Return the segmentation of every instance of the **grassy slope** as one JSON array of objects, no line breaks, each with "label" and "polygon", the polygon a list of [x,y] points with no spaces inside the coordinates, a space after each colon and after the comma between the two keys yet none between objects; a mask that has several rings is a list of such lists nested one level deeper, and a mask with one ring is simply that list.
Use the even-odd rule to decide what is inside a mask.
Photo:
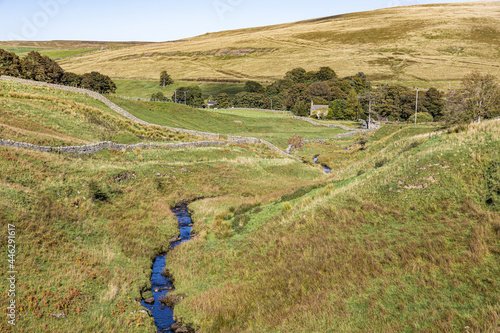
[{"label": "grassy slope", "polygon": [[[112,332],[149,332],[153,330],[153,320],[138,311],[143,308],[134,300],[139,297],[139,288],[148,284],[152,257],[168,247],[168,239],[177,234],[176,221],[169,208],[176,202],[201,196],[219,197],[232,202],[255,200],[267,202],[287,192],[289,188],[318,182],[325,177],[322,173],[290,159],[285,159],[262,147],[231,146],[219,148],[188,149],[177,151],[160,150],[104,151],[92,156],[75,156],[0,147],[0,220],[2,225],[15,224],[17,229],[17,267],[20,273],[17,285],[17,324],[14,331],[62,332],[71,327],[71,331]],[[15,84],[2,84],[0,125],[15,120],[23,139],[52,143],[46,137],[47,133],[58,133],[63,143],[89,139],[102,128],[89,125],[94,119],[81,118],[75,105],[71,108],[77,114],[74,118],[68,117],[66,105],[72,101],[84,104],[89,108],[100,108],[99,103],[84,96]],[[69,319],[56,320],[50,315],[65,312]],[[5,321],[0,321],[0,331],[8,332],[12,329]],[[27,94],[29,98],[18,99],[10,96],[8,92]],[[106,201],[91,200],[96,193],[105,193]],[[0,301],[2,308],[6,308],[8,299],[4,297]],[[25,130],[25,122],[32,132],[28,135],[19,129]],[[2,252],[8,251],[3,240],[0,244]],[[239,197],[243,187],[246,198]],[[57,98],[45,103],[45,97]],[[6,280],[6,269],[0,274]],[[97,184],[97,188],[92,189],[91,183]]]},{"label": "grassy slope", "polygon": [[[215,133],[257,137],[264,139],[284,149],[288,146],[288,139],[295,134],[301,135],[305,139],[319,138],[322,139],[328,138],[344,132],[340,129],[314,126],[306,122],[292,119],[282,118],[264,118],[239,116],[228,114],[210,112],[202,110],[190,108],[183,105],[171,103],[139,102],[112,97],[113,101],[136,116],[151,123],[162,125]],[[262,112],[263,116],[268,113]]]},{"label": "grassy slope", "polygon": [[[372,138],[366,150],[342,158],[358,165],[333,174],[333,181],[323,188],[289,197],[288,201],[271,203],[253,210],[209,200],[192,204],[199,238],[178,248],[169,258],[168,268],[176,277],[178,293],[188,293],[189,298],[176,308],[176,314],[201,325],[203,332],[422,332],[459,332],[470,326],[469,332],[493,332],[499,329],[500,307],[500,195],[498,188],[500,177],[500,120],[470,126],[463,132],[448,134],[411,136],[411,132],[400,133],[397,139],[393,128]],[[381,135],[387,138],[386,144],[380,145]],[[367,171],[357,176],[358,169]],[[375,164],[384,159],[386,164]]]},{"label": "grassy slope", "polygon": [[[88,96],[50,89],[0,81],[0,138],[31,143],[39,145],[46,145],[59,146],[87,144],[97,141],[114,141],[120,143],[133,143],[153,141],[175,141],[180,137],[165,130],[135,124],[113,111],[102,103]],[[195,138],[183,138],[183,141],[195,140]]]},{"label": "grassy slope", "polygon": [[223,92],[228,94],[232,99],[238,93],[244,91],[244,84],[230,83],[217,83],[176,81],[175,83],[164,88],[160,86],[158,80],[153,81],[151,80],[114,80],[117,86],[116,95],[129,98],[134,98],[149,99],[153,93],[162,92],[165,96],[169,96],[173,95],[175,90],[181,87],[200,86],[202,90],[204,99],[208,99],[211,95],[214,99],[219,94]]},{"label": "grassy slope", "polygon": [[[458,80],[473,69],[499,75],[499,17],[500,4],[496,1],[402,7],[342,15],[334,17],[273,26],[212,33],[182,41],[152,44],[114,50],[108,50],[62,61],[64,69],[81,73],[94,69],[114,77],[156,79],[163,68],[168,68],[175,79],[186,78],[226,78],[268,80],[282,77],[284,73],[294,67],[300,66],[312,71],[322,66],[330,66],[343,76],[363,71],[369,75],[369,79],[381,82],[396,80],[411,85],[448,87],[448,82]],[[252,48],[255,52],[240,56],[219,53],[223,50],[239,50]]]}]

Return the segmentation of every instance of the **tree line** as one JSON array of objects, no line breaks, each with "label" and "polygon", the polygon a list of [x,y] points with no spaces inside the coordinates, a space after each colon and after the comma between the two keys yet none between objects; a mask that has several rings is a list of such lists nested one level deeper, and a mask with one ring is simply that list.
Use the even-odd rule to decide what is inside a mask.
[{"label": "tree line", "polygon": [[22,59],[14,53],[0,49],[0,75],[6,75],[26,79],[81,88],[92,90],[102,94],[114,93],[116,90],[116,85],[109,77],[98,72],[93,72],[80,75],[71,72],[67,72],[62,69],[57,62],[47,56],[43,56],[39,53],[35,51],[30,52]]},{"label": "tree line", "polygon": [[[500,116],[500,89],[493,75],[474,72],[468,75],[462,80],[462,89],[445,93],[441,92],[434,87],[424,90],[413,89],[399,85],[383,85],[375,87],[368,81],[364,73],[360,72],[353,76],[339,77],[331,67],[322,67],[317,71],[307,71],[302,68],[296,68],[289,71],[282,78],[266,86],[254,81],[247,81],[243,91],[231,98],[225,93],[219,94],[215,99],[218,108],[228,108],[232,107],[270,109],[291,111],[298,116],[311,116],[324,119],[346,120],[367,119],[369,114],[387,119],[389,121],[406,121],[415,119],[419,122],[445,121],[447,123],[452,123],[491,118]],[[170,99],[161,93],[152,95],[152,101],[170,101],[200,108],[204,105],[201,87],[180,87]],[[160,77],[160,85],[163,87],[174,82],[164,70]],[[311,103],[325,106],[323,110],[314,111],[311,115]]]}]

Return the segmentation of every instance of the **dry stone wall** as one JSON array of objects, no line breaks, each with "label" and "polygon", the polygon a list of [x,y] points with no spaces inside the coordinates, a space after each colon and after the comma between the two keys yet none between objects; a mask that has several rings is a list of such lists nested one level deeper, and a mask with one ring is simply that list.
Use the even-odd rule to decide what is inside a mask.
[{"label": "dry stone wall", "polygon": [[[226,145],[227,143],[219,141],[208,141],[188,143],[169,144],[161,145],[147,144],[127,145],[110,142],[103,142],[85,146],[59,147],[37,146],[32,144],[0,139],[0,146],[32,149],[45,152],[54,151],[82,154],[92,154],[104,149],[114,149],[118,150],[151,147],[166,147],[175,148]],[[157,125],[149,123],[136,117],[114,103],[110,101],[102,95],[93,91],[85,89],[30,80],[7,76],[0,76],[0,80],[15,82],[27,85],[38,86],[67,91],[75,93],[87,95],[102,102],[114,111],[127,118],[135,122],[151,126],[158,126],[171,131],[188,134],[194,136],[216,140],[220,139],[220,135],[215,133],[209,133]],[[299,160],[297,158],[283,151],[274,145],[264,140],[252,137],[228,136],[228,141],[240,144],[264,144],[272,150],[291,158]],[[295,117],[309,122],[316,125],[331,127],[338,127],[350,130],[347,127],[339,125],[328,125],[315,122],[307,118],[299,117]],[[266,110],[281,113],[287,112],[272,110]]]},{"label": "dry stone wall", "polygon": [[205,141],[182,143],[152,144],[147,144],[141,143],[132,145],[120,144],[108,141],[96,143],[88,145],[60,147],[39,146],[28,143],[0,139],[0,146],[35,150],[42,152],[59,152],[73,154],[80,154],[89,155],[94,154],[104,149],[110,149],[122,151],[124,150],[131,149],[159,148],[168,149],[178,149],[194,147],[206,147],[223,146],[228,145],[228,142],[216,141]]},{"label": "dry stone wall", "polygon": [[114,103],[110,101],[102,95],[93,91],[85,89],[53,84],[48,83],[5,76],[0,76],[0,80],[15,82],[28,85],[46,87],[80,94],[84,94],[89,96],[102,102],[114,111],[127,118],[135,122],[146,125],[154,126],[158,126],[174,132],[184,133],[190,135],[210,139],[218,139],[220,138],[219,134],[202,132],[196,131],[157,125],[149,123],[136,117]]}]

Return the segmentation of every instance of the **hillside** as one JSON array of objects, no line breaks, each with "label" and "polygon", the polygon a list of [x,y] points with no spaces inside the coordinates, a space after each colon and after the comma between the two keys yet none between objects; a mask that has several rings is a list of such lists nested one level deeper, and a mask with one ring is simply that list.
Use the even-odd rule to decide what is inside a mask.
[{"label": "hillside", "polygon": [[454,82],[473,69],[500,75],[500,65],[498,61],[500,53],[500,2],[492,1],[400,7],[342,15],[273,26],[212,33],[180,41],[133,46],[124,48],[104,50],[62,60],[61,64],[65,70],[81,73],[97,70],[115,78],[142,79],[157,79],[160,71],[166,69],[177,79],[248,79],[265,81],[279,78],[291,68],[301,66],[308,70],[330,65],[342,76],[352,75],[360,71],[366,72],[369,80],[381,82],[392,81],[405,81],[407,85],[418,84],[425,87],[431,84],[445,87],[458,85]]}]

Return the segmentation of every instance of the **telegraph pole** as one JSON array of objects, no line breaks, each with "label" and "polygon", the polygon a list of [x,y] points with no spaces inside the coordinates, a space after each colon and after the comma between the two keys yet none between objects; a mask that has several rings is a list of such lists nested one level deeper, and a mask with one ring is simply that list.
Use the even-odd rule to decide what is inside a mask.
[{"label": "telegraph pole", "polygon": [[416,91],[416,100],[415,115],[415,126],[417,126],[417,120],[418,104],[418,98],[419,88],[417,88]]},{"label": "telegraph pole", "polygon": [[188,92],[184,91],[184,98],[185,96],[184,100],[184,104],[187,105],[187,96],[186,98],[187,93]]},{"label": "telegraph pole", "polygon": [[177,90],[173,91],[175,92],[175,103],[177,103],[177,96],[176,98],[177,94]]},{"label": "telegraph pole", "polygon": [[367,129],[371,128],[370,127],[371,117],[371,106],[372,104],[371,97],[370,95],[369,104],[369,117],[367,125]]},{"label": "telegraph pole", "polygon": [[357,103],[358,101],[357,108],[357,119],[361,119],[359,118],[360,110],[360,97],[358,94],[357,99]]}]

